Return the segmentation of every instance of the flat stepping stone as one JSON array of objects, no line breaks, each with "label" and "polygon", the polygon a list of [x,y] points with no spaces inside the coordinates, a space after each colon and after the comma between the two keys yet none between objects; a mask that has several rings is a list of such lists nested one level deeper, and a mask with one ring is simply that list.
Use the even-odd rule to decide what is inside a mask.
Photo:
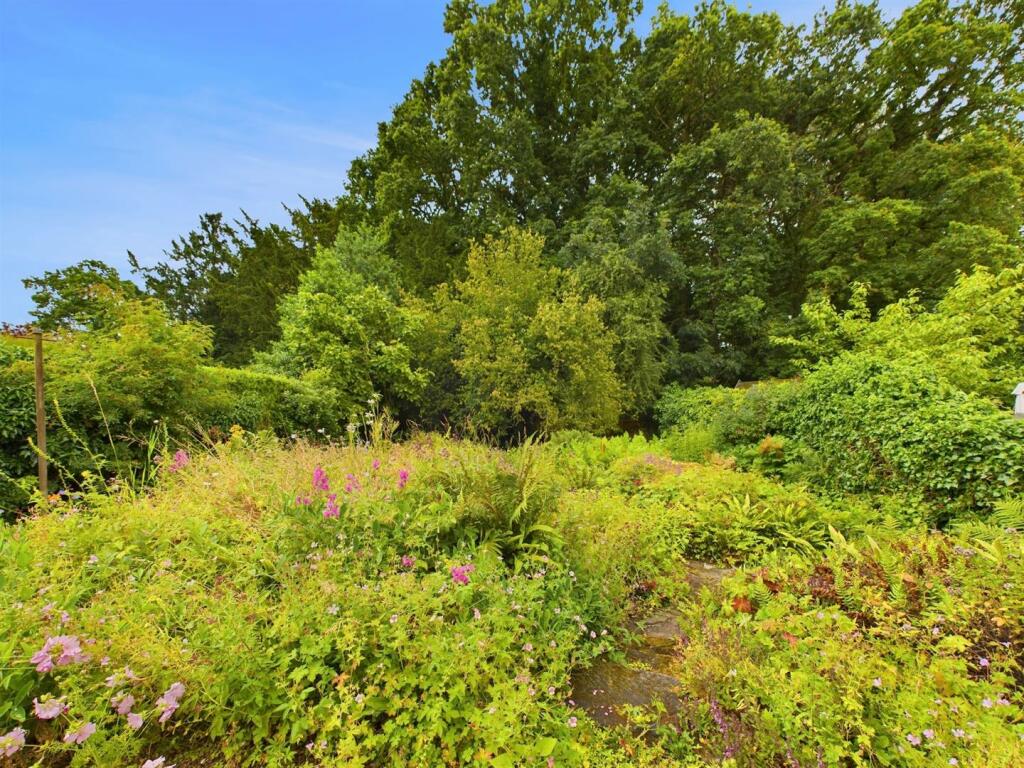
[{"label": "flat stepping stone", "polygon": [[608,728],[629,724],[621,710],[627,706],[648,708],[659,701],[664,704],[666,715],[674,716],[681,710],[682,702],[676,693],[679,683],[677,679],[659,672],[631,669],[606,658],[602,658],[595,661],[589,668],[577,671],[573,676],[573,701],[597,723]]},{"label": "flat stepping stone", "polygon": [[722,567],[700,561],[686,561],[686,567],[685,580],[694,592],[698,592],[705,586],[712,590],[718,589],[724,579],[732,575],[736,572],[735,568]]},{"label": "flat stepping stone", "polygon": [[679,611],[670,608],[656,613],[646,618],[638,628],[647,644],[661,647],[668,646],[671,650],[679,641],[687,639],[680,627],[679,620],[681,615]]}]

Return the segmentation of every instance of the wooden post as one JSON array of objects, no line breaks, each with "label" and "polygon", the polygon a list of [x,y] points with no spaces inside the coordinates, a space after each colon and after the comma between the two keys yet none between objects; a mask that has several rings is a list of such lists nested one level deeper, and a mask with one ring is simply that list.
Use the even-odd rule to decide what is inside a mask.
[{"label": "wooden post", "polygon": [[33,332],[35,347],[35,396],[36,418],[36,438],[38,453],[38,478],[39,490],[45,500],[48,494],[48,472],[46,454],[46,435],[43,366],[43,355],[42,332],[38,328]]}]

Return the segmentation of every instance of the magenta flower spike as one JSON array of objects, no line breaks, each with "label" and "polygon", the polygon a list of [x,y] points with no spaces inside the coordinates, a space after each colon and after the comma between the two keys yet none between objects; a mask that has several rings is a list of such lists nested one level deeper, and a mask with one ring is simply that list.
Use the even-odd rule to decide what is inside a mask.
[{"label": "magenta flower spike", "polygon": [[329,491],[329,482],[327,474],[319,465],[314,469],[313,476],[313,489],[317,491],[321,491],[325,492]]}]

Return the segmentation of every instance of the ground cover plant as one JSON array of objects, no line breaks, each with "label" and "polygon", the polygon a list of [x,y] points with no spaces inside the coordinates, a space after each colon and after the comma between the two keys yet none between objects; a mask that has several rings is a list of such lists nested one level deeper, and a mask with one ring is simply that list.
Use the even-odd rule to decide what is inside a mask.
[{"label": "ground cover plant", "polygon": [[[639,438],[598,439],[576,432],[506,450],[429,434],[396,444],[382,439],[319,447],[302,442],[289,446],[239,430],[211,452],[179,452],[161,459],[155,490],[135,497],[126,490],[65,495],[4,532],[0,543],[2,741],[13,765],[135,765],[165,757],[168,764],[265,765],[817,765],[1013,765],[1024,753],[1020,682],[1024,602],[1020,503],[946,534],[897,527],[879,511],[851,498],[848,505],[742,470],[720,456],[701,463],[672,460],[664,441]],[[602,731],[574,704],[571,674],[624,643],[630,621],[664,604],[679,606],[686,637],[675,662],[685,709],[672,721],[637,718],[633,728]],[[694,559],[741,567],[719,593],[694,592],[678,574]]]}]

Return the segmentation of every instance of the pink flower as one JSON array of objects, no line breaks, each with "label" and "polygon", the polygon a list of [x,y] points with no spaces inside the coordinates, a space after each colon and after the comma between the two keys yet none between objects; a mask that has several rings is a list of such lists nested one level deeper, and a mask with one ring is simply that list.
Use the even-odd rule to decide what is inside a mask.
[{"label": "pink flower", "polygon": [[91,722],[87,722],[75,730],[65,734],[63,741],[69,744],[83,744],[96,730],[96,725]]},{"label": "pink flower", "polygon": [[930,740],[934,738],[935,734],[933,730],[931,729],[925,729],[923,732],[924,737]]},{"label": "pink flower", "polygon": [[337,494],[330,494],[328,497],[327,503],[323,511],[323,516],[325,519],[336,518],[340,517],[340,510],[337,501]]},{"label": "pink flower", "polygon": [[571,728],[575,728],[578,724],[578,720],[576,716],[572,716],[568,718],[567,724]]},{"label": "pink flower", "polygon": [[533,646],[531,643],[527,642],[522,646],[522,650],[526,652],[532,652],[533,650]]},{"label": "pink flower", "polygon": [[38,651],[30,658],[30,662],[36,665],[37,671],[44,674],[52,670],[54,666],[65,666],[72,663],[85,661],[88,657],[82,650],[79,639],[75,636],[59,636],[47,637],[42,649]]},{"label": "pink flower", "polygon": [[327,492],[329,489],[329,482],[327,474],[321,467],[317,466],[313,473],[313,480],[312,482],[314,490]]},{"label": "pink flower", "polygon": [[381,464],[380,460],[375,458],[372,463],[372,468],[373,470],[377,470],[380,468]]},{"label": "pink flower", "polygon": [[133,712],[129,712],[126,717],[127,723],[132,730],[138,730],[143,724],[143,718],[139,715]]},{"label": "pink flower", "polygon": [[408,569],[412,569],[414,566],[416,561],[414,556],[408,555],[404,555],[401,559],[401,564],[403,568]]},{"label": "pink flower", "polygon": [[122,692],[111,698],[111,705],[119,715],[125,715],[129,714],[135,702],[134,695]]},{"label": "pink flower", "polygon": [[450,570],[452,581],[458,584],[467,585],[469,584],[469,574],[473,572],[476,568],[471,564],[468,564],[460,566],[452,566]]},{"label": "pink flower", "polygon": [[180,704],[180,698],[185,694],[185,686],[179,682],[174,682],[162,696],[157,699],[156,706],[161,712],[158,722],[163,723],[170,719]]},{"label": "pink flower", "polygon": [[301,496],[296,497],[295,502],[296,506],[309,506],[313,500],[308,496],[303,496],[299,495]]},{"label": "pink flower", "polygon": [[396,485],[398,490],[402,490],[406,485],[408,481],[410,474],[410,470],[403,468],[398,471],[398,479]]},{"label": "pink flower", "polygon": [[181,470],[188,466],[190,462],[189,454],[184,449],[178,449],[174,455],[172,461],[167,470],[173,473]]},{"label": "pink flower", "polygon": [[344,487],[345,492],[350,494],[361,490],[361,486],[357,478],[352,474],[350,473],[346,475],[346,484]]},{"label": "pink flower", "polygon": [[906,739],[909,743],[915,746],[920,746],[923,740],[915,734],[907,734]]},{"label": "pink flower", "polygon": [[23,728],[17,727],[0,737],[0,755],[7,757],[12,756],[20,750],[25,744],[26,731]]},{"label": "pink flower", "polygon": [[979,660],[979,665],[983,668],[987,668],[991,665],[988,659],[984,657],[980,657]]},{"label": "pink flower", "polygon": [[123,672],[114,674],[109,676],[105,679],[105,685],[108,687],[113,688],[120,685],[124,682],[128,682],[138,680],[137,676],[130,668],[126,666]]},{"label": "pink flower", "polygon": [[33,698],[33,710],[36,717],[42,720],[52,720],[68,710],[63,697],[46,699],[41,703],[37,699]]},{"label": "pink flower", "polygon": [[165,766],[166,757],[161,756],[160,757],[148,760],[140,767],[143,768],[175,768],[174,764]]}]

